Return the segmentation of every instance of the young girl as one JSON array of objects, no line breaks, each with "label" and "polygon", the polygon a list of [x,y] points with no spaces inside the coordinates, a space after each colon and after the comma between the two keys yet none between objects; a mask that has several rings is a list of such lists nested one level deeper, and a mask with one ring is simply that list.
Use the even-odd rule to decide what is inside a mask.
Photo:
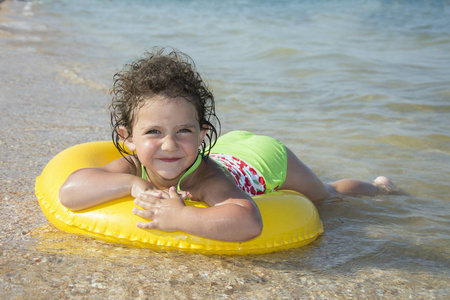
[{"label": "young girl", "polygon": [[[214,98],[196,70],[193,61],[186,55],[176,51],[166,54],[164,49],[156,49],[151,53],[147,53],[146,57],[126,66],[122,71],[114,75],[111,111],[114,143],[123,156],[103,167],[77,170],[70,175],[60,190],[60,202],[70,210],[80,210],[122,197],[130,195],[135,198],[135,203],[142,209],[134,208],[133,213],[150,221],[137,223],[139,228],[167,231],[181,231],[208,238],[226,241],[245,241],[260,235],[263,225],[259,211],[251,197],[280,189],[286,189],[298,191],[314,201],[341,194],[354,195],[374,195],[381,192],[388,193],[397,190],[390,180],[383,176],[377,177],[373,184],[351,179],[345,179],[326,185],[282,143],[270,137],[254,135],[244,131],[231,132],[217,139],[218,134],[214,124],[221,125],[215,114]],[[205,202],[209,208],[186,207],[183,200],[188,199]]]}]

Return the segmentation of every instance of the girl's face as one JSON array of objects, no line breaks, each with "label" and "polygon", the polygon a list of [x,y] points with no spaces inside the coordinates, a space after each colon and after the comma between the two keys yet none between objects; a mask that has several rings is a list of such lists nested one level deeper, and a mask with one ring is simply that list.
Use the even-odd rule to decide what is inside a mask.
[{"label": "girl's face", "polygon": [[156,96],[145,103],[137,112],[137,117],[132,129],[132,135],[126,140],[126,144],[131,151],[135,151],[140,161],[147,169],[148,174],[153,183],[166,186],[176,185],[179,179],[189,167],[193,164],[197,157],[199,147],[208,130],[201,130],[199,124],[195,107],[183,98],[177,98],[171,99],[160,96]]}]

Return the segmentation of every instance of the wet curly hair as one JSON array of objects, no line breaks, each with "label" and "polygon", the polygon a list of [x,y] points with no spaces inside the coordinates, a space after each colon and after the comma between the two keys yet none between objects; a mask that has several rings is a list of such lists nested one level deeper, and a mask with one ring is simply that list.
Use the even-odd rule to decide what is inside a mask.
[{"label": "wet curly hair", "polygon": [[[118,131],[121,125],[132,135],[132,128],[139,108],[143,106],[148,100],[156,96],[161,96],[171,98],[181,97],[193,105],[197,111],[200,128],[209,130],[199,149],[205,159],[209,156],[209,151],[214,145],[220,132],[220,121],[216,115],[214,97],[196,69],[195,64],[189,56],[177,50],[162,48],[153,48],[152,52],[146,52],[143,58],[127,65],[120,71],[113,76],[113,86],[111,91],[112,101],[110,108],[111,115],[112,137],[115,146],[123,156],[130,154],[124,146]],[[219,128],[218,132],[214,124]]]}]

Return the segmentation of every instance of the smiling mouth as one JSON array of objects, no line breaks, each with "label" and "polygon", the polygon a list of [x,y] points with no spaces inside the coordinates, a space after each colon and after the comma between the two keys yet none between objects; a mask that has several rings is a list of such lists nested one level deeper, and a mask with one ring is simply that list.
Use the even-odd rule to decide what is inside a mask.
[{"label": "smiling mouth", "polygon": [[180,158],[160,158],[161,161],[169,163],[174,162],[176,162],[180,160]]}]

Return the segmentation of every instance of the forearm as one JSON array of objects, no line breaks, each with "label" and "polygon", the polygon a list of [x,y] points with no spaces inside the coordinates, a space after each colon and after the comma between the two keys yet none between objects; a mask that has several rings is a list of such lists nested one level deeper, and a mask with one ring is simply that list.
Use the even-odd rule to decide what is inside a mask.
[{"label": "forearm", "polygon": [[97,169],[83,169],[73,172],[60,189],[60,202],[66,207],[72,210],[81,210],[87,208],[109,201],[130,195],[131,189],[136,176],[130,174],[105,172]]},{"label": "forearm", "polygon": [[178,228],[183,231],[192,234],[216,240],[227,241],[247,241],[257,236],[261,233],[263,224],[258,208],[254,205],[243,206],[232,203],[206,208],[201,208],[190,206],[186,206],[176,221]]}]

